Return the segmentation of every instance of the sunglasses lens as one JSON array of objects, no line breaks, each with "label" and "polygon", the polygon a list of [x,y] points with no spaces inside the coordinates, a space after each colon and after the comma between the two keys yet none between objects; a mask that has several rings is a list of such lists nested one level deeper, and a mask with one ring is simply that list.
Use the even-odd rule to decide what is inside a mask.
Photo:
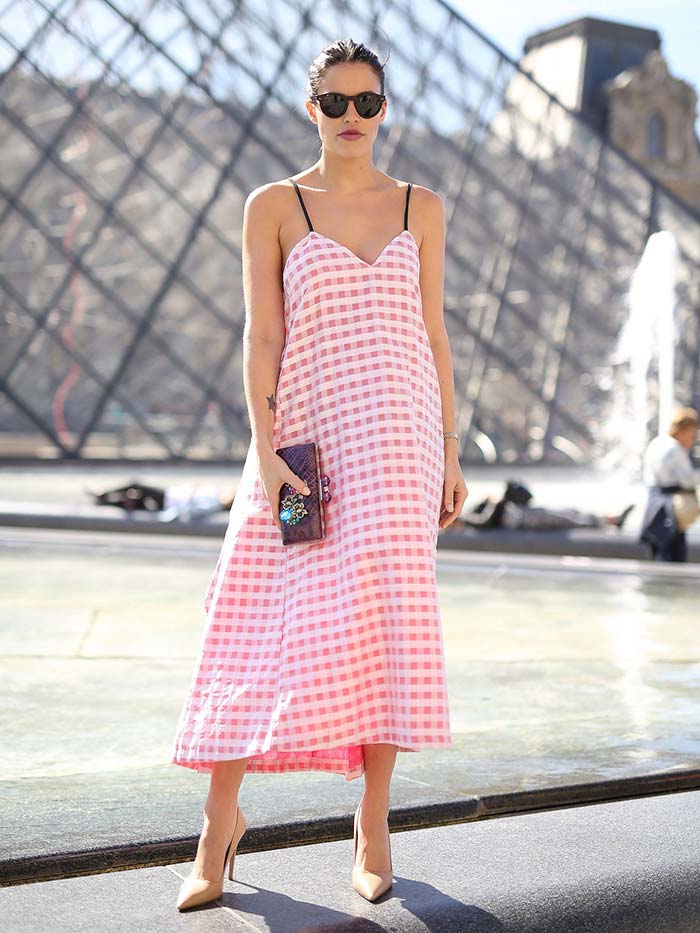
[{"label": "sunglasses lens", "polygon": [[330,93],[319,97],[319,103],[322,111],[326,116],[334,118],[342,116],[345,112],[348,106],[347,98],[342,95]]},{"label": "sunglasses lens", "polygon": [[[335,118],[342,116],[346,112],[348,105],[348,99],[343,95],[330,92],[317,97],[322,112],[328,117]],[[375,116],[380,112],[382,103],[382,96],[373,92],[366,92],[356,99],[355,104],[358,114],[364,118],[370,118]]]},{"label": "sunglasses lens", "polygon": [[368,92],[364,94],[355,101],[357,111],[362,118],[370,118],[376,116],[379,112],[381,108],[382,100],[381,96],[377,94]]}]

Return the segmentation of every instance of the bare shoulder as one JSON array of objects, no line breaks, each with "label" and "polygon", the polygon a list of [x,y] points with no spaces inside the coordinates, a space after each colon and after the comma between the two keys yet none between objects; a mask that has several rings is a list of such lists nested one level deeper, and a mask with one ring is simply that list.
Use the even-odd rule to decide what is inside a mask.
[{"label": "bare shoulder", "polygon": [[247,196],[244,208],[245,214],[249,219],[264,220],[279,227],[283,214],[285,206],[288,205],[289,192],[292,188],[291,183],[285,179],[264,184],[251,190]]},{"label": "bare shoulder", "polygon": [[434,220],[438,220],[445,217],[445,206],[442,196],[428,187],[413,183],[411,190],[411,201],[420,212],[427,218]]},{"label": "bare shoulder", "polygon": [[445,206],[442,196],[428,187],[413,183],[410,198],[410,215],[413,219],[416,228],[421,234],[421,243],[425,238],[441,240],[444,234],[446,213]]}]

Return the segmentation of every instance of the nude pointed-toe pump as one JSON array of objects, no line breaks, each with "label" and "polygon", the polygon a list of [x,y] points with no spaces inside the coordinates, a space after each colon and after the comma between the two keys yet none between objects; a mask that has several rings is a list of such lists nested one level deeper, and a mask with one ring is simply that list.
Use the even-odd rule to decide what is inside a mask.
[{"label": "nude pointed-toe pump", "polygon": [[353,837],[354,845],[352,877],[353,888],[361,895],[370,901],[376,900],[392,886],[392,879],[393,869],[390,850],[390,867],[388,871],[376,872],[357,867],[355,863],[358,840],[358,822],[360,805],[355,812]]},{"label": "nude pointed-toe pump", "polygon": [[226,869],[226,863],[229,862],[229,880],[233,880],[233,873],[234,863],[237,846],[246,829],[246,823],[243,811],[238,807],[233,835],[225,853],[223,867],[221,875],[217,880],[211,881],[194,877],[190,874],[183,882],[177,900],[177,908],[181,911],[210,902],[219,898],[223,894],[224,880]]}]

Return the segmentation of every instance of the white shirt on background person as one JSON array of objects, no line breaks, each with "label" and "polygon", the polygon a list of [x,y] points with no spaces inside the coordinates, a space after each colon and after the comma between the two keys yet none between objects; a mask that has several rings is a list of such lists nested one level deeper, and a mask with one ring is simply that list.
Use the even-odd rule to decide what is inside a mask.
[{"label": "white shirt on background person", "polygon": [[700,480],[693,466],[689,452],[677,439],[669,435],[661,434],[651,440],[645,451],[643,469],[643,481],[648,486],[657,485],[662,486],[679,485],[685,488],[693,488]]}]

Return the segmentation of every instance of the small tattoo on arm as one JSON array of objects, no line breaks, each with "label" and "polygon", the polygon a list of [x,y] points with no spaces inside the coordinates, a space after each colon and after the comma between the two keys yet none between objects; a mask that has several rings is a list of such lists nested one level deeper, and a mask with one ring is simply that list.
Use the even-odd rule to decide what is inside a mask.
[{"label": "small tattoo on arm", "polygon": [[267,396],[269,410],[275,410],[275,402],[274,395],[275,394]]}]

